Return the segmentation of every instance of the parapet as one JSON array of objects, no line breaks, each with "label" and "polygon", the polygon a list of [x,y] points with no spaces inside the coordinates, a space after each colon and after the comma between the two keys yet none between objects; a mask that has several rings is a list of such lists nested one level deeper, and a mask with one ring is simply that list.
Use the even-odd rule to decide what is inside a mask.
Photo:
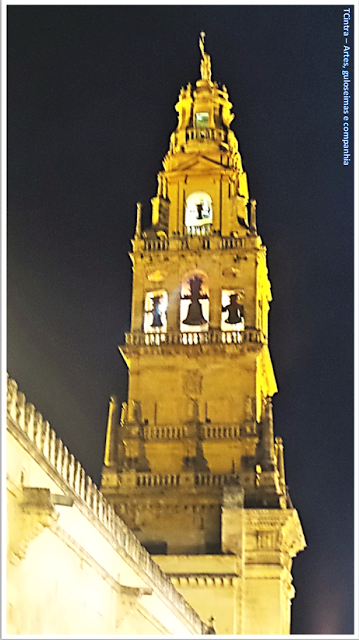
[{"label": "parapet", "polygon": [[79,463],[59,438],[49,424],[35,408],[33,404],[27,402],[24,394],[18,391],[18,384],[7,375],[7,428],[18,441],[28,449],[29,453],[43,464],[51,476],[57,480],[64,492],[68,496],[83,510],[87,508],[106,530],[106,537],[118,551],[137,565],[158,588],[193,629],[193,633],[200,635],[209,633],[207,626],[177,590],[126,525],[116,514],[112,507]]}]

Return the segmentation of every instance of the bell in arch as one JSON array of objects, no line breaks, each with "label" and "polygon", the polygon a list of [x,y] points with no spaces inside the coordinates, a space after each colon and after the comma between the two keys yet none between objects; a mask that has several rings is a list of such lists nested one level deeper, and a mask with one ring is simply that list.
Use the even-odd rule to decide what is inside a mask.
[{"label": "bell in arch", "polygon": [[151,326],[152,327],[162,327],[163,325],[161,318],[161,310],[162,296],[154,296],[152,301],[153,309],[152,307],[153,320]]},{"label": "bell in arch", "polygon": [[238,299],[238,294],[232,294],[229,296],[230,302],[228,306],[222,307],[222,312],[228,312],[228,317],[225,322],[233,325],[241,322],[244,318],[244,309],[243,305],[239,304]]},{"label": "bell in arch", "polygon": [[189,282],[190,290],[191,294],[182,296],[182,299],[188,299],[191,301],[189,305],[187,316],[183,321],[183,324],[189,325],[196,326],[207,324],[207,320],[204,318],[201,305],[200,300],[204,299],[208,299],[208,295],[202,292],[202,279],[195,275]]},{"label": "bell in arch", "polygon": [[203,220],[203,202],[196,204],[197,210],[197,220]]}]

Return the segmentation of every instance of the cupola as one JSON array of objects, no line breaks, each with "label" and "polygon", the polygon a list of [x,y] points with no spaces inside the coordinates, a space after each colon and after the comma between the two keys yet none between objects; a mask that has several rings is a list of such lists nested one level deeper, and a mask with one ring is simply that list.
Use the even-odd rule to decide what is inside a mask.
[{"label": "cupola", "polygon": [[143,237],[151,239],[198,235],[243,236],[256,233],[255,222],[255,204],[253,200],[249,210],[249,194],[247,176],[243,169],[241,157],[238,150],[238,141],[230,127],[234,116],[231,112],[232,107],[225,85],[220,88],[217,83],[212,81],[211,60],[204,48],[205,33],[201,32],[199,42],[201,54],[200,77],[193,89],[190,83],[180,91],[179,98],[175,108],[178,114],[178,124],[176,130],[171,134],[169,150],[163,161],[164,170],[158,173],[158,193],[152,200],[152,226],[144,231]]},{"label": "cupola", "polygon": [[229,98],[227,89],[224,85],[220,88],[217,82],[211,82],[211,59],[204,49],[204,35],[203,31],[200,36],[199,44],[202,56],[201,65],[201,79],[196,82],[194,89],[189,82],[186,88],[182,88],[175,108],[178,114],[178,126],[171,136],[169,151],[164,160],[164,169],[169,170],[175,170],[181,159],[177,157],[183,154],[202,153],[220,159],[221,163],[228,167],[242,169],[241,160],[238,151],[238,144],[235,134],[229,127],[235,116],[231,113],[232,105]]}]

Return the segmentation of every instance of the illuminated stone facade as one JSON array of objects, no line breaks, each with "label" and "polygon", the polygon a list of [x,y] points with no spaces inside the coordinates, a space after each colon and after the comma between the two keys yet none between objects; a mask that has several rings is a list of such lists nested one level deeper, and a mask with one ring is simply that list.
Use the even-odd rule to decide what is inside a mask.
[{"label": "illuminated stone facade", "polygon": [[11,635],[53,637],[73,636],[78,634],[82,637],[115,635],[123,637],[130,635],[173,635],[177,637],[196,636],[213,632],[186,602],[120,518],[115,515],[114,510],[42,416],[17,388],[16,382],[9,378],[7,388],[7,587],[7,633]]},{"label": "illuminated stone facade", "polygon": [[268,346],[268,316],[271,292],[266,263],[266,249],[256,229],[256,201],[250,200],[246,176],[231,123],[233,119],[227,88],[211,81],[211,63],[201,34],[201,79],[181,90],[176,107],[178,124],[163,162],[164,170],[158,174],[158,193],[152,200],[152,226],[141,230],[141,208],[138,204],[136,231],[133,243],[133,286],[131,330],[121,351],[129,370],[129,400],[120,407],[115,397],[111,399],[101,491],[204,620],[214,616],[218,634],[287,634],[290,630],[290,604],[294,594],[291,573],[292,558],[306,546],[301,526],[286,489],[282,439],[274,437],[271,399],[277,389]]}]

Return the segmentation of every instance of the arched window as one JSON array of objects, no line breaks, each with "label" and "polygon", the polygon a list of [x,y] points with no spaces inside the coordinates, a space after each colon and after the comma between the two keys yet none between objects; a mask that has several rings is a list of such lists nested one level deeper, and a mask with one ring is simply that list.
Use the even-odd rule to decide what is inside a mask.
[{"label": "arched window", "polygon": [[207,112],[199,112],[201,113],[196,113],[195,120],[195,124],[196,128],[208,128],[209,126],[209,113]]},{"label": "arched window", "polygon": [[167,328],[167,317],[168,295],[165,290],[156,290],[158,291],[147,292],[145,300],[144,329],[144,333],[166,332]]},{"label": "arched window", "polygon": [[200,272],[195,272],[187,277],[184,281],[181,288],[180,321],[180,330],[184,332],[208,331],[209,313],[209,301],[208,280],[206,275]]},{"label": "arched window", "polygon": [[209,230],[213,219],[212,202],[211,198],[207,193],[198,191],[200,192],[195,192],[188,196],[186,201],[185,220],[185,224],[187,231],[194,234],[197,233],[202,234]]}]

